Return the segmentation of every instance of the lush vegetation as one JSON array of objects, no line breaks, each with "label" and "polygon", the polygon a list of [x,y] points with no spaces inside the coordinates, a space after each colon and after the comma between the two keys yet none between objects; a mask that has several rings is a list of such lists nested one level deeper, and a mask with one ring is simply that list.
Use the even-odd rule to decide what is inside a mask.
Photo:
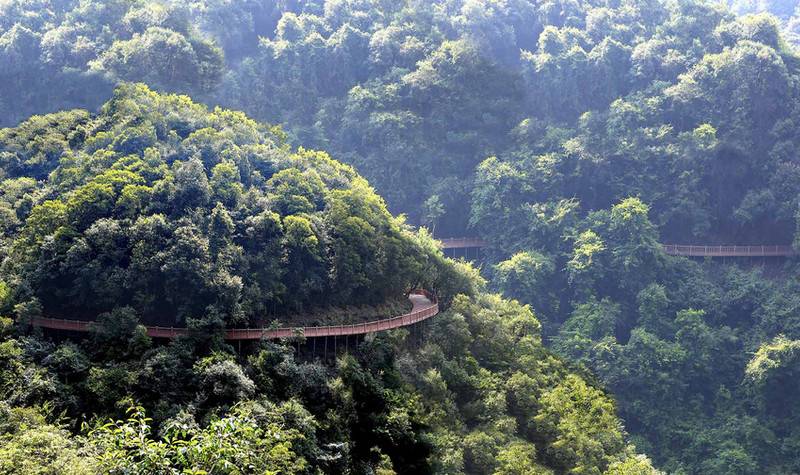
[{"label": "lush vegetation", "polygon": [[[79,110],[29,118],[17,127],[0,130],[3,224],[0,314],[14,317],[0,320],[0,472],[12,474],[87,473],[175,474],[428,473],[619,473],[623,466],[654,474],[650,463],[628,443],[612,399],[592,380],[543,348],[539,324],[528,307],[481,293],[485,283],[469,264],[447,260],[427,232],[412,233],[402,220],[392,217],[363,178],[323,153],[288,147],[279,128],[260,125],[242,114],[220,109],[211,111],[184,96],[160,95],[141,85],[122,85],[96,115]],[[234,347],[222,339],[223,328],[289,317],[308,307],[379,303],[420,286],[436,291],[446,312],[437,317],[422,345],[405,330],[365,339],[333,364],[299,353],[302,341],[256,342]],[[45,315],[96,319],[85,339],[68,339],[30,326],[30,318]],[[146,322],[190,327],[190,334],[170,342],[154,342],[145,331]]]},{"label": "lush vegetation", "polygon": [[[291,345],[263,342],[250,352],[236,354],[222,344],[207,346],[196,340],[182,339],[163,347],[154,345],[133,331],[108,341],[95,334],[90,342],[57,344],[29,336],[6,337],[1,347],[3,402],[0,406],[0,469],[9,474],[52,473],[217,473],[224,474],[265,473],[416,473],[529,475],[534,473],[655,474],[648,460],[629,446],[611,399],[593,383],[541,346],[538,323],[528,308],[491,296],[470,298],[462,294],[429,330],[430,336],[422,346],[408,346],[406,330],[364,341],[353,356],[342,356],[335,367],[295,359]],[[89,418],[80,431],[74,425],[83,418]],[[133,405],[132,397],[149,409]]]},{"label": "lush vegetation", "polygon": [[606,210],[596,211],[553,231],[551,244],[521,249],[492,267],[496,285],[508,295],[532,304],[543,323],[555,351],[590,368],[617,398],[622,416],[638,447],[652,455],[658,465],[671,473],[792,473],[798,470],[796,454],[798,437],[794,422],[800,415],[796,401],[798,386],[791,376],[796,370],[795,349],[800,332],[795,264],[781,261],[699,262],[663,255],[655,226],[648,219],[648,207],[636,198],[629,198]]},{"label": "lush vegetation", "polygon": [[[490,210],[492,202],[471,195],[475,180],[494,173],[533,174],[510,204],[575,198],[585,210],[607,208],[627,196],[638,195],[652,207],[654,221],[673,239],[708,235],[742,239],[770,225],[776,240],[789,235],[794,227],[796,173],[793,163],[797,60],[780,35],[780,21],[762,14],[738,18],[722,5],[701,0],[608,2],[589,0],[566,2],[441,0],[433,2],[271,2],[117,1],[113,2],[12,0],[0,6],[0,61],[4,62],[1,124],[13,125],[29,115],[77,106],[92,108],[104,103],[116,81],[132,80],[244,111],[257,120],[283,124],[291,142],[324,150],[353,165],[385,196],[391,209],[407,213],[414,224],[439,222],[438,229],[447,234],[460,233]],[[792,2],[737,2],[735,12],[754,12]],[[481,162],[496,155],[496,164]]]},{"label": "lush vegetation", "polygon": [[[635,445],[671,473],[798,473],[798,344],[800,333],[795,262],[694,262],[664,255],[658,243],[798,244],[800,70],[797,1],[605,0],[266,1],[10,0],[0,3],[0,125],[15,127],[0,131],[0,232],[3,261],[0,305],[21,322],[40,313],[91,313],[116,330],[99,332],[95,345],[112,340],[113,356],[91,350],[80,360],[95,370],[111,357],[125,362],[126,372],[109,372],[127,382],[155,349],[135,332],[137,320],[178,322],[212,335],[225,325],[269,321],[345,305],[376,306],[420,284],[437,291],[453,309],[433,323],[450,337],[410,352],[396,338],[377,342],[393,356],[385,368],[375,369],[369,359],[351,363],[394,392],[386,408],[401,403],[413,435],[430,444],[426,465],[445,473],[634,472],[641,461],[633,456],[599,386],[612,392]],[[51,372],[37,338],[17,335],[9,349],[33,382],[37,374],[77,391],[67,406],[72,432],[79,414],[100,414],[125,420],[114,427],[148,426],[138,408],[128,422],[115,403],[129,393],[154,417],[161,454],[180,452],[175,444],[199,450],[215,420],[254,425],[286,418],[287,393],[218,410],[196,406],[198,425],[174,434],[162,428],[197,397],[198,379],[162,408],[135,383],[104,385],[128,388],[89,412],[86,379]],[[387,209],[354,170],[366,177],[392,210],[440,235],[475,234],[491,242],[483,270],[491,288],[532,307],[553,350],[585,369],[571,369],[542,349],[525,308],[480,294],[473,269],[442,258],[426,233],[415,235]],[[108,430],[68,437],[47,411],[6,416],[46,431],[68,454],[106,452]],[[330,393],[299,401],[320,425],[313,446],[353,442],[353,433],[332,433],[365,408],[339,413]],[[329,470],[418,466],[380,443],[333,469],[306,453],[295,452],[311,466]],[[225,351],[214,338],[170,345],[186,379],[196,362]],[[120,81],[143,81],[155,90],[190,94],[199,102],[233,108],[281,129],[259,125],[239,113],[206,109],[182,97],[156,95],[142,86],[125,85],[102,107]],[[177,469],[206,466],[160,454]],[[242,372],[264,392],[248,361],[239,359]],[[334,383],[342,377],[342,364],[319,377]],[[326,150],[355,169],[298,146]],[[512,342],[488,337],[504,326]],[[56,112],[78,106],[92,111]]]},{"label": "lush vegetation", "polygon": [[744,15],[760,13],[768,13],[775,16],[779,20],[782,27],[782,32],[786,41],[796,46],[800,44],[800,3],[794,0],[774,1],[776,0],[729,0],[729,4],[733,11],[740,15]]},{"label": "lush vegetation", "polygon": [[13,301],[49,315],[103,315],[118,320],[133,312],[145,321],[168,325],[185,324],[192,319],[200,326],[251,323],[315,305],[371,304],[401,295],[422,282],[426,259],[401,222],[388,214],[382,201],[353,170],[330,159],[325,153],[303,150],[290,151],[280,130],[264,127],[237,113],[218,109],[211,112],[183,96],[161,96],[140,85],[122,86],[96,117],[80,110],[30,118],[18,127],[0,131],[0,164],[4,180],[0,209],[7,218],[0,239],[5,240],[3,274]]}]

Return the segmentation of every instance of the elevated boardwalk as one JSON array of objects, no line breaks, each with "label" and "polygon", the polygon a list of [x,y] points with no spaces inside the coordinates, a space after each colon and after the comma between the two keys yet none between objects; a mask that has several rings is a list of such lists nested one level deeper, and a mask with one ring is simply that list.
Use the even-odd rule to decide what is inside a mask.
[{"label": "elevated boardwalk", "polygon": [[456,237],[454,238],[445,238],[439,239],[442,245],[442,249],[458,249],[479,248],[488,247],[488,242],[479,238],[469,237]]},{"label": "elevated boardwalk", "polygon": [[[265,328],[233,328],[225,330],[225,340],[252,340],[288,338],[298,336],[313,338],[361,335],[410,326],[439,314],[439,307],[435,296],[424,290],[416,290],[408,296],[413,305],[411,312],[394,317],[356,324],[328,326]],[[699,257],[788,257],[799,255],[791,245],[773,245],[723,246],[662,244],[665,254],[676,256]],[[34,317],[30,323],[34,326],[57,330],[80,332],[89,332],[95,321]],[[482,248],[488,246],[487,242],[478,238],[462,237],[440,239],[443,249],[465,249]],[[188,328],[179,327],[145,326],[147,335],[154,338],[174,338],[191,333]]]},{"label": "elevated boardwalk", "polygon": [[[692,257],[790,257],[798,254],[791,245],[689,245],[663,244],[663,250],[668,255]],[[476,237],[457,237],[455,238],[443,238],[439,240],[444,250],[455,249],[467,249],[488,247],[488,242]]]},{"label": "elevated boardwalk", "polygon": [[748,245],[744,246],[730,245],[711,246],[707,245],[682,245],[664,244],[663,247],[665,253],[669,255],[693,257],[788,257],[798,255],[791,245]]},{"label": "elevated boardwalk", "polygon": [[[439,314],[439,307],[435,296],[425,290],[416,290],[408,296],[413,305],[411,312],[394,317],[351,325],[296,327],[268,328],[234,328],[225,330],[225,340],[247,340],[276,339],[303,336],[307,338],[332,337],[355,335],[361,335],[410,326]],[[34,326],[51,329],[79,332],[89,332],[95,321],[60,319],[37,317],[30,322]],[[166,338],[171,339],[183,335],[187,335],[191,332],[186,327],[173,327],[145,326],[147,335],[154,338]]]}]

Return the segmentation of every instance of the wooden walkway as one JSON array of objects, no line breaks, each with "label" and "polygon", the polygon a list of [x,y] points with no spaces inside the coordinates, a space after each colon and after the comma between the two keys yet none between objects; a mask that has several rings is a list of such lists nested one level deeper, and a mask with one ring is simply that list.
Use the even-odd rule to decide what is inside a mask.
[{"label": "wooden walkway", "polygon": [[443,249],[456,249],[479,248],[488,247],[488,242],[479,238],[469,237],[457,237],[455,238],[445,238],[439,239]]},{"label": "wooden walkway", "polygon": [[[667,255],[694,257],[790,257],[798,254],[791,245],[685,245],[663,244],[663,250]],[[476,237],[457,237],[455,238],[443,238],[439,240],[443,249],[459,249],[482,248],[488,246],[488,242]]]},{"label": "wooden walkway", "polygon": [[[411,312],[395,317],[357,324],[332,326],[291,327],[275,328],[234,328],[225,330],[225,340],[251,340],[287,338],[297,336],[302,336],[309,338],[361,335],[409,326],[432,317],[439,313],[439,307],[435,296],[423,289],[410,293],[409,298],[413,305]],[[89,332],[96,322],[92,321],[34,317],[30,323],[35,326],[50,329],[80,332]],[[184,327],[172,327],[146,326],[147,335],[154,338],[174,338],[191,333]]]},{"label": "wooden walkway", "polygon": [[[411,312],[399,316],[351,325],[267,328],[234,328],[225,330],[225,340],[251,340],[287,338],[297,336],[312,338],[360,335],[410,326],[434,316],[440,312],[435,296],[424,290],[417,290],[408,295],[413,305]],[[667,255],[693,257],[790,257],[798,254],[791,245],[716,246],[663,244],[663,250]],[[95,321],[34,317],[30,323],[34,326],[51,329],[78,332],[89,332]],[[478,238],[463,237],[440,239],[443,249],[461,249],[480,248],[488,246],[487,242]],[[191,333],[188,328],[180,327],[146,326],[147,335],[154,338],[174,338]]]},{"label": "wooden walkway", "polygon": [[798,255],[791,245],[754,245],[740,246],[736,245],[730,246],[721,245],[719,246],[697,245],[680,245],[664,244],[663,247],[665,253],[669,255],[696,257],[788,257]]}]

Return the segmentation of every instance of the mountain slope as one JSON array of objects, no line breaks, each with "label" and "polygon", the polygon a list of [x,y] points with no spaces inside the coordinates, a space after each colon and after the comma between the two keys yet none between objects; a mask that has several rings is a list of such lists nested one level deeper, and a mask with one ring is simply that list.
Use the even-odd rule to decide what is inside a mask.
[{"label": "mountain slope", "polygon": [[127,307],[152,323],[178,326],[195,317],[218,318],[223,324],[268,322],[279,315],[319,306],[377,304],[400,296],[420,280],[416,273],[424,260],[402,223],[389,215],[382,201],[351,168],[335,162],[322,152],[288,149],[279,130],[266,128],[237,113],[221,110],[209,111],[185,97],[157,95],[143,86],[122,86],[96,117],[80,110],[33,118],[14,128],[0,131],[0,173],[3,177],[2,210],[10,218],[1,238],[7,243],[3,271],[16,301],[35,300],[47,316],[85,318]]},{"label": "mountain slope", "polygon": [[[528,307],[483,293],[484,281],[470,264],[448,260],[425,230],[414,234],[387,212],[382,201],[353,170],[321,153],[287,147],[280,130],[256,123],[240,113],[218,109],[211,111],[183,96],[157,94],[142,85],[124,85],[96,116],[82,110],[33,117],[14,128],[0,130],[1,209],[3,214],[0,307],[0,319],[0,470],[4,473],[266,473],[467,473],[655,473],[648,459],[628,443],[612,399],[593,381],[542,347],[539,324]],[[330,342],[338,351],[336,362],[317,360],[300,338],[246,343],[235,350],[221,338],[223,328],[290,314],[311,306],[380,302],[419,286],[436,292],[445,311],[420,327]],[[30,328],[29,318],[41,315],[96,317],[96,324],[81,338]],[[170,341],[153,341],[140,324],[151,321],[190,326],[191,332]]]}]

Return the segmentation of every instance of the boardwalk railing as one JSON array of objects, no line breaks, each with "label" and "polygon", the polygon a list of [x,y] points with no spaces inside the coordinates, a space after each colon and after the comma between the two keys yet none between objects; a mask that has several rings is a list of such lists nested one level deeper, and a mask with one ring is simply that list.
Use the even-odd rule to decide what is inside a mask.
[{"label": "boardwalk railing", "polygon": [[[798,255],[792,246],[787,245],[687,245],[663,244],[664,253],[677,256],[716,257],[786,257]],[[471,237],[457,237],[453,238],[444,238],[440,239],[443,249],[453,249],[480,248],[488,246],[487,242],[479,238]]]},{"label": "boardwalk railing", "polygon": [[[294,327],[272,328],[242,328],[225,330],[225,340],[251,340],[289,338],[295,336],[304,336],[309,338],[333,336],[360,335],[409,326],[434,316],[439,313],[439,307],[435,296],[424,290],[418,290],[411,293],[426,297],[427,301],[420,303],[418,299],[411,299],[414,304],[411,312],[390,318],[357,324],[330,326]],[[90,321],[36,317],[31,320],[32,325],[45,328],[81,332],[88,332],[96,322]],[[146,326],[147,335],[156,338],[172,338],[189,334],[189,329],[181,327]]]},{"label": "boardwalk railing", "polygon": [[441,243],[443,249],[453,249],[476,248],[480,248],[488,246],[487,242],[479,238],[469,237],[459,237],[455,238],[443,238],[439,240]]},{"label": "boardwalk railing", "polygon": [[735,245],[731,246],[685,245],[680,245],[664,244],[663,247],[666,254],[678,256],[717,257],[784,257],[793,256],[797,254],[793,247],[788,245],[757,245],[741,246]]}]

